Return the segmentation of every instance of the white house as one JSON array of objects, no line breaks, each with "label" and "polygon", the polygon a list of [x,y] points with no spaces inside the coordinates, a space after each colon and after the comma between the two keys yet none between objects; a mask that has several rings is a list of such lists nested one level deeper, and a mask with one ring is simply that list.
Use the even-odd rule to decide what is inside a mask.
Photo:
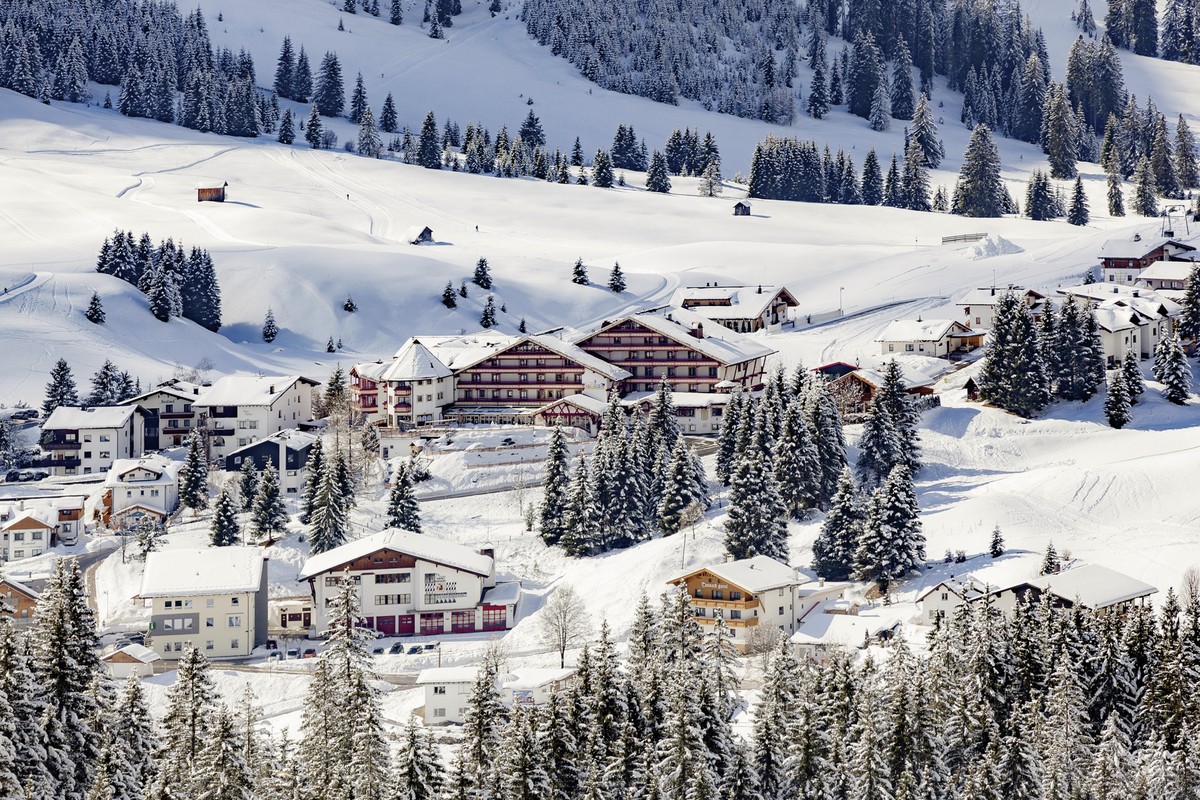
[{"label": "white house", "polygon": [[1182,253],[1194,251],[1195,247],[1168,237],[1143,237],[1138,232],[1130,237],[1108,240],[1102,245],[1099,256],[1101,261],[1101,281],[1104,283],[1131,286],[1137,281],[1142,271],[1157,261],[1169,260]]},{"label": "white house", "polygon": [[667,581],[688,593],[696,620],[703,626],[712,626],[718,618],[725,620],[736,648],[742,653],[746,650],[756,629],[760,627],[775,628],[789,634],[795,631],[801,620],[822,600],[840,596],[848,584],[826,582],[766,556],[755,557],[719,563],[692,570]]},{"label": "white house", "polygon": [[145,410],[135,404],[123,406],[59,407],[47,418],[42,427],[42,448],[49,455],[37,461],[36,465],[50,470],[54,476],[105,473],[117,459],[134,457],[143,453]]},{"label": "white house", "polygon": [[313,390],[319,382],[300,376],[226,376],[199,395],[193,403],[208,434],[209,456],[218,462],[234,450],[288,428],[294,428],[311,419]]},{"label": "white house", "polygon": [[[441,667],[422,670],[417,677],[417,685],[425,688],[424,720],[426,724],[462,724],[465,719],[469,694],[479,675],[479,667]],[[545,705],[553,694],[563,691],[574,683],[575,668],[520,668],[497,676],[495,680],[501,703],[507,707]]]},{"label": "white house", "polygon": [[101,656],[100,661],[107,669],[111,677],[118,679],[123,679],[133,675],[144,677],[153,675],[155,664],[163,660],[162,656],[150,648],[135,643],[131,643]]},{"label": "white house", "polygon": [[149,517],[156,522],[163,522],[179,505],[178,476],[182,464],[157,454],[135,459],[120,459],[115,462],[106,475],[101,503],[102,523],[115,530],[132,527],[142,518]]},{"label": "white house", "polygon": [[[421,341],[410,337],[395,355],[392,362],[381,373],[379,381],[383,386],[388,426],[395,428],[440,422],[443,409],[454,402],[455,396],[454,372]],[[438,341],[444,341],[450,337],[432,337]]]},{"label": "white house", "polygon": [[1187,282],[1192,271],[1197,265],[1196,260],[1184,260],[1156,261],[1140,272],[1134,286],[1151,290],[1177,303],[1181,303],[1186,293]]},{"label": "white house", "polygon": [[40,555],[47,549],[60,543],[70,545],[75,544],[84,527],[83,513],[86,497],[77,495],[26,498],[0,505],[0,560],[13,560]]},{"label": "white house", "polygon": [[921,613],[920,621],[925,624],[934,624],[938,619],[950,617],[956,608],[966,602],[971,602],[983,596],[987,591],[986,587],[971,579],[961,581],[946,580],[926,588],[916,596],[915,601]]},{"label": "white house", "polygon": [[748,286],[727,286],[708,285],[687,287],[677,291],[673,300],[674,304],[690,310],[732,330],[744,333],[754,332],[789,321],[791,310],[799,305],[798,300],[786,287],[766,285]]},{"label": "white house", "polygon": [[1038,292],[1018,286],[997,287],[993,286],[973,289],[967,292],[956,304],[962,312],[962,322],[968,327],[977,332],[987,332],[993,327],[995,311],[1001,296],[1007,292],[1012,292],[1038,315],[1044,306],[1045,296]]},{"label": "white house", "polygon": [[857,614],[829,613],[829,609],[821,608],[808,615],[790,639],[797,657],[805,657],[820,661],[830,649],[861,649],[871,644],[888,640],[900,628],[900,620],[892,615],[871,613]]},{"label": "white house", "polygon": [[146,560],[140,596],[152,610],[148,645],[168,660],[178,659],[189,642],[210,658],[247,657],[255,647],[265,643],[267,636],[267,559],[262,548],[230,546],[195,549],[173,549],[150,553]]},{"label": "white house", "polygon": [[1101,331],[1101,338],[1105,348],[1105,354],[1110,365],[1123,358],[1126,351],[1131,350],[1143,358],[1151,358],[1155,347],[1162,338],[1169,336],[1183,309],[1179,304],[1151,290],[1134,287],[1096,283],[1057,289],[1060,294],[1073,300],[1080,306],[1094,308]]},{"label": "white house", "polygon": [[895,320],[888,324],[876,341],[880,343],[882,355],[912,354],[944,358],[949,358],[953,353],[974,350],[982,344],[983,334],[975,331],[957,320],[942,319],[918,320]]},{"label": "white house", "polygon": [[478,551],[433,537],[397,529],[388,529],[308,558],[297,580],[308,581],[315,606],[314,633],[324,635],[329,625],[327,610],[347,572],[352,583],[357,586],[361,613],[366,625],[385,635],[436,635],[482,631],[504,631],[512,626],[519,597],[519,583],[496,583],[494,561],[490,550]]}]

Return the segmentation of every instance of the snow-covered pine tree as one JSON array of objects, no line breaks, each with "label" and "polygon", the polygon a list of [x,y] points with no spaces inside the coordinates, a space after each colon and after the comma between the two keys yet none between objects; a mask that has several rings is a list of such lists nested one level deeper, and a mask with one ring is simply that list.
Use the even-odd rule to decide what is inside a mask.
[{"label": "snow-covered pine tree", "polygon": [[1130,407],[1130,394],[1126,385],[1123,370],[1116,370],[1112,378],[1109,382],[1104,407],[1106,417],[1111,427],[1120,429],[1131,421]]},{"label": "snow-covered pine tree", "polygon": [[869,500],[860,538],[855,554],[855,573],[859,580],[874,580],[882,592],[887,593],[891,582],[920,567],[925,559],[925,540],[919,517],[919,511],[910,471],[904,464],[897,464],[879,489],[874,492]]},{"label": "snow-covered pine tree", "polygon": [[106,317],[101,299],[98,292],[93,292],[89,305],[85,313],[85,318],[94,324],[104,324]]},{"label": "snow-covered pine tree", "polygon": [[623,293],[626,289],[626,283],[624,275],[618,262],[614,262],[614,266],[610,272],[609,280],[607,285],[610,291],[617,293]]},{"label": "snow-covered pine tree", "polygon": [[222,487],[215,502],[210,527],[210,545],[217,547],[227,546],[239,543],[241,532],[237,519],[237,511],[235,502],[227,487]]},{"label": "snow-covered pine tree", "polygon": [[783,424],[773,457],[773,468],[783,504],[791,519],[800,520],[808,510],[818,505],[821,479],[820,455],[809,428],[801,401],[793,400],[787,407]]},{"label": "snow-covered pine tree", "polygon": [[833,497],[819,535],[813,545],[813,569],[819,576],[832,580],[844,580],[854,572],[854,559],[865,517],[865,510],[861,496],[854,482],[850,469],[846,466],[839,476],[836,492]]},{"label": "snow-covered pine tree", "polygon": [[345,107],[344,89],[340,61],[336,53],[326,52],[320,65],[313,97],[314,104],[321,116],[330,117],[337,117],[341,115]]},{"label": "snow-covered pine tree", "polygon": [[251,512],[250,529],[255,541],[260,543],[274,541],[286,531],[288,516],[280,488],[278,468],[271,464],[262,472],[257,485]]},{"label": "snow-covered pine tree", "polygon": [[182,467],[179,473],[179,496],[181,504],[195,512],[206,507],[208,503],[208,464],[205,455],[204,442],[199,430],[193,430],[188,439],[188,450]]},{"label": "snow-covered pine tree", "polygon": [[881,80],[876,84],[871,103],[869,118],[870,128],[875,131],[886,131],[890,129],[890,121],[892,114],[891,106],[886,80]]},{"label": "snow-covered pine tree", "polygon": [[401,463],[396,469],[389,495],[387,512],[388,516],[387,526],[420,533],[421,529],[419,506],[414,495],[412,481],[412,476],[407,465]]},{"label": "snow-covered pine tree", "polygon": [[547,450],[543,483],[543,495],[539,510],[540,523],[539,528],[543,541],[549,545],[557,544],[562,537],[570,488],[570,477],[566,439],[561,427],[556,426],[552,434]]},{"label": "snow-covered pine tree", "polygon": [[944,157],[944,151],[930,105],[928,94],[923,93],[918,100],[913,115],[909,135],[911,139],[917,142],[923,153],[925,164],[932,169],[936,169]]},{"label": "snow-covered pine tree", "polygon": [[1181,302],[1182,310],[1175,327],[1181,341],[1195,342],[1200,340],[1200,266],[1193,266],[1186,281],[1184,296]]},{"label": "snow-covered pine tree", "polygon": [[1191,394],[1193,376],[1177,332],[1172,332],[1170,336],[1162,339],[1163,355],[1159,379],[1163,385],[1163,395],[1169,402],[1180,405],[1185,405]]},{"label": "snow-covered pine tree", "polygon": [[265,343],[273,343],[279,332],[272,309],[268,307],[262,330],[262,337]]},{"label": "snow-covered pine tree", "polygon": [[43,418],[49,417],[56,408],[63,406],[71,407],[79,405],[79,400],[75,381],[71,370],[66,360],[60,357],[50,372],[50,378],[46,388],[46,395],[41,408]]},{"label": "snow-covered pine tree", "polygon": [[310,515],[310,540],[313,553],[325,552],[338,546],[345,542],[349,522],[348,515],[350,501],[343,493],[343,487],[339,485],[339,471],[344,472],[344,461],[340,453],[333,453],[331,457],[322,461],[319,483]]},{"label": "snow-covered pine tree", "polygon": [[582,285],[588,285],[589,283],[587,268],[584,264],[582,258],[578,258],[573,267],[571,280],[573,284]]},{"label": "snow-covered pine tree", "polygon": [[955,188],[952,206],[952,213],[970,217],[997,217],[1002,215],[1003,189],[999,176],[1000,162],[999,153],[993,141],[990,129],[985,125],[977,125],[973,132],[966,151]]},{"label": "snow-covered pine tree", "polygon": [[1120,367],[1129,396],[1130,405],[1136,405],[1141,395],[1145,393],[1145,381],[1139,360],[1134,350],[1128,350],[1122,362]]},{"label": "snow-covered pine tree", "polygon": [[764,555],[785,563],[789,561],[788,550],[786,512],[773,474],[762,467],[769,453],[760,453],[756,449],[743,453],[738,461],[731,478],[729,501],[729,513],[725,523],[725,545],[727,553],[734,559]]},{"label": "snow-covered pine tree", "polygon": [[886,405],[876,402],[863,427],[863,432],[858,444],[859,448],[859,457],[856,464],[856,474],[860,483],[865,487],[869,488],[877,486],[885,480],[895,465],[901,462],[900,443],[891,411]]},{"label": "snow-covered pine tree", "polygon": [[481,327],[487,329],[493,327],[497,324],[496,317],[496,310],[494,296],[489,294],[486,299],[481,315],[480,322]]},{"label": "snow-covered pine tree", "polygon": [[819,497],[820,507],[826,508],[836,492],[840,473],[847,464],[846,447],[842,423],[836,402],[823,381],[815,380],[810,383],[808,394],[804,398],[805,411],[813,440],[817,447],[821,472],[821,479]]},{"label": "snow-covered pine tree", "polygon": [[1149,160],[1146,156],[1142,156],[1138,162],[1134,175],[1134,186],[1133,212],[1146,217],[1153,217],[1158,215],[1157,189],[1156,182]]},{"label": "snow-covered pine tree", "polygon": [[1081,177],[1077,175],[1072,194],[1072,198],[1067,217],[1068,223],[1072,225],[1081,226],[1087,225],[1089,221],[1089,213],[1087,199],[1084,190]]},{"label": "snow-covered pine tree", "polygon": [[254,779],[250,764],[246,762],[232,715],[224,705],[219,705],[195,767],[196,775],[196,797],[203,800],[250,800],[254,795]]},{"label": "snow-covered pine tree", "polygon": [[251,511],[259,480],[259,473],[252,458],[245,458],[239,472],[238,485],[242,511]]},{"label": "snow-covered pine tree", "polygon": [[430,733],[418,727],[411,716],[401,735],[395,766],[393,784],[396,800],[436,800],[440,797],[444,781],[444,769]]},{"label": "snow-covered pine tree", "polygon": [[1053,541],[1049,541],[1044,556],[1040,571],[1040,575],[1048,575],[1056,573],[1061,570],[1061,562]]},{"label": "snow-covered pine tree", "polygon": [[209,663],[201,651],[189,645],[178,662],[176,681],[167,689],[156,757],[159,768],[159,779],[167,781],[171,787],[176,787],[169,796],[180,790],[190,793],[197,791],[207,782],[208,777],[201,769],[203,751],[214,727],[218,704],[216,690],[209,669]]},{"label": "snow-covered pine tree", "polygon": [[998,558],[1004,554],[1004,540],[1000,526],[996,525],[993,529],[989,546],[989,554],[993,559]]},{"label": "snow-covered pine tree", "polygon": [[486,290],[492,289],[493,285],[488,262],[486,258],[480,257],[476,264],[472,279],[472,283]]},{"label": "snow-covered pine tree", "polygon": [[1050,395],[1049,383],[1038,337],[1029,308],[1011,292],[1004,292],[998,301],[992,328],[987,339],[984,361],[977,378],[981,397],[996,406],[1025,417],[1035,416],[1049,403]]},{"label": "snow-covered pine tree", "polygon": [[357,154],[370,158],[380,158],[383,154],[383,144],[375,123],[374,115],[369,106],[363,108],[359,123],[356,148]]},{"label": "snow-covered pine tree", "polygon": [[678,532],[683,526],[690,515],[697,513],[698,502],[695,493],[695,477],[691,455],[683,437],[678,437],[664,474],[660,493],[661,497],[656,508],[658,528],[663,535],[670,535]]}]

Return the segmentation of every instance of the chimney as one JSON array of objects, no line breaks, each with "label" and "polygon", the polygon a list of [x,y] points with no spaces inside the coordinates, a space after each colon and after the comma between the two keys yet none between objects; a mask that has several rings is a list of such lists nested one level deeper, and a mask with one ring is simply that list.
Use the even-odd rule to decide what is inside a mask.
[{"label": "chimney", "polygon": [[1136,298],[1141,296],[1140,295],[1140,290],[1138,289],[1134,289],[1132,293],[1132,296]]},{"label": "chimney", "polygon": [[485,556],[490,557],[494,559],[495,555],[494,548],[482,548],[478,550],[478,554]]},{"label": "chimney", "polygon": [[703,323],[697,322],[694,328],[689,332],[692,337],[699,339],[705,339],[704,334]]},{"label": "chimney", "polygon": [[270,384],[269,389],[269,394],[273,395],[274,393],[275,395],[275,386]]},{"label": "chimney", "polygon": [[1139,242],[1142,240],[1140,234],[1141,233],[1135,233],[1132,241]]}]

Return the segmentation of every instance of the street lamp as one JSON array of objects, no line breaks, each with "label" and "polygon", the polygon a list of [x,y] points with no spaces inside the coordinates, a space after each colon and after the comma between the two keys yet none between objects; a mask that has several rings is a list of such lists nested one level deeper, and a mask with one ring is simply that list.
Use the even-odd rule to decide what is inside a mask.
[{"label": "street lamp", "polygon": [[843,294],[845,287],[839,287],[839,316],[844,316]]}]

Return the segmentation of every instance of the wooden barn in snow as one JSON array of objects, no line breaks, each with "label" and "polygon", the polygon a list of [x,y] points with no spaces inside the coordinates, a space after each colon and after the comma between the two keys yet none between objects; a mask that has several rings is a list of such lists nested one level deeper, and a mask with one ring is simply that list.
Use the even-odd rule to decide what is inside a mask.
[{"label": "wooden barn in snow", "polygon": [[201,182],[196,185],[197,195],[197,202],[211,201],[216,202],[224,202],[226,199],[226,191],[228,186],[228,182]]},{"label": "wooden barn in snow", "polygon": [[407,229],[404,235],[404,241],[413,245],[429,244],[433,242],[433,231],[427,226],[414,226]]},{"label": "wooden barn in snow", "polygon": [[733,206],[733,215],[738,216],[751,216],[751,207],[749,203],[744,201],[740,201]]}]

